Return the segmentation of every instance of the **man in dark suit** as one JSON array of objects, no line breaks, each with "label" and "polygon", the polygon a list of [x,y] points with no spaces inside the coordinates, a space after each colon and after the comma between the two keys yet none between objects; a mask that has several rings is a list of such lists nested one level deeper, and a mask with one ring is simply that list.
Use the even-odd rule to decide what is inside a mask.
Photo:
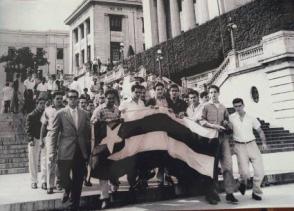
[{"label": "man in dark suit", "polygon": [[87,112],[79,108],[78,107],[78,92],[75,90],[70,90],[67,94],[68,106],[58,111],[56,116],[53,121],[52,136],[53,144],[57,145],[58,136],[60,135],[60,139],[58,143],[58,152],[57,156],[58,160],[58,167],[61,178],[61,184],[65,191],[62,200],[63,203],[68,201],[70,196],[70,200],[67,208],[74,210],[78,210],[83,180],[86,170],[86,164],[90,154],[90,135],[91,133],[89,116]]}]

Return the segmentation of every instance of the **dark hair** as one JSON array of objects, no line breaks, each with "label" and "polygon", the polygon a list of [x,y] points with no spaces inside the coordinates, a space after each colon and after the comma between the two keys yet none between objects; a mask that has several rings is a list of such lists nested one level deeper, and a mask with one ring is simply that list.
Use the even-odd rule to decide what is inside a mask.
[{"label": "dark hair", "polygon": [[5,86],[9,86],[9,82],[7,82],[6,81]]},{"label": "dark hair", "polygon": [[89,100],[88,103],[88,104],[93,103],[94,103],[93,100]]},{"label": "dark hair", "polygon": [[195,90],[191,90],[188,92],[188,96],[191,95],[197,95],[195,96],[199,97],[199,93]]},{"label": "dark hair", "polygon": [[81,100],[82,99],[87,100],[86,96],[82,95],[78,98]]},{"label": "dark hair", "polygon": [[232,104],[241,103],[242,103],[243,106],[244,104],[244,102],[242,98],[235,98],[234,100],[233,98]]},{"label": "dark hair", "polygon": [[204,91],[199,94],[201,95],[199,95],[201,99],[206,96],[208,95],[207,91]]},{"label": "dark hair", "polygon": [[178,90],[179,92],[179,88],[177,84],[174,84],[170,85],[169,91],[171,91],[172,88],[174,88]]},{"label": "dark hair", "polygon": [[67,96],[68,98],[68,94],[70,93],[74,93],[78,96],[76,97],[79,97],[79,95],[78,91],[72,89],[68,90],[66,97]]},{"label": "dark hair", "polygon": [[46,102],[48,100],[44,97],[41,97],[37,98],[36,103],[38,104],[41,100],[42,102],[42,100]]},{"label": "dark hair", "polygon": [[88,88],[84,88],[83,91],[88,91]]},{"label": "dark hair", "polygon": [[133,86],[132,84],[131,91],[132,92],[134,92],[136,88],[137,89],[141,89],[141,85],[135,84]]},{"label": "dark hair", "polygon": [[105,98],[107,95],[113,94],[115,97],[117,93],[116,94],[116,90],[112,89],[108,89],[107,91],[106,89],[104,96],[105,94]]},{"label": "dark hair", "polygon": [[210,85],[212,86],[209,86],[208,90],[213,89],[214,89],[219,93],[220,90],[218,86],[214,85]]},{"label": "dark hair", "polygon": [[140,89],[145,89],[146,90],[145,86],[141,85],[140,84]]},{"label": "dark hair", "polygon": [[72,80],[77,81],[78,79],[78,77],[74,77],[74,79]]},{"label": "dark hair", "polygon": [[158,86],[162,86],[164,89],[164,84],[160,82],[158,82],[154,85],[154,89],[153,87],[154,91]]},{"label": "dark hair", "polygon": [[63,96],[64,95],[63,92],[59,91],[55,91],[52,95],[52,99],[53,99],[57,96],[59,95]]}]

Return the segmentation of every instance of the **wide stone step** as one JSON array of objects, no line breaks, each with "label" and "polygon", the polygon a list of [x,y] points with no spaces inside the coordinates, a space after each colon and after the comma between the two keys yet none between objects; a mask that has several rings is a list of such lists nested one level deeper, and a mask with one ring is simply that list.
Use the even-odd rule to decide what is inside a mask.
[{"label": "wide stone step", "polygon": [[26,146],[29,144],[25,141],[13,141],[11,142],[3,142],[1,143],[0,141],[0,146],[4,146],[17,145],[26,145]]},{"label": "wide stone step", "polygon": [[27,148],[27,144],[23,143],[25,144],[17,144],[3,145],[1,146],[0,144],[0,150],[7,150],[18,149],[22,149]]},{"label": "wide stone step", "polygon": [[19,163],[10,163],[0,164],[0,169],[6,169],[21,168],[28,167],[28,162],[23,162]]},{"label": "wide stone step", "polygon": [[290,147],[285,147],[281,148],[279,147],[275,148],[271,148],[267,150],[261,150],[261,153],[270,153],[281,152],[294,151],[294,146]]},{"label": "wide stone step", "polygon": [[28,157],[28,153],[24,152],[25,153],[18,153],[4,154],[0,154],[0,159],[13,158],[24,158]]},{"label": "wide stone step", "polygon": [[12,154],[23,153],[27,153],[28,151],[28,149],[26,148],[22,148],[24,149],[4,149],[0,150],[0,155],[3,154]]},{"label": "wide stone step", "polygon": [[18,168],[4,169],[0,169],[0,175],[10,174],[14,174],[27,173],[28,171],[28,167],[24,167],[22,168]]},{"label": "wide stone step", "polygon": [[23,157],[19,158],[0,158],[0,164],[13,163],[21,163],[28,162],[28,158],[26,157]]}]

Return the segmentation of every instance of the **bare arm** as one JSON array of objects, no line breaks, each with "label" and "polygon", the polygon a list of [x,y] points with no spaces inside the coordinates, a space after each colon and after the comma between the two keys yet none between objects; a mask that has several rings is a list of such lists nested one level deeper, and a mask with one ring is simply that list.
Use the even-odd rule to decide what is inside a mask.
[{"label": "bare arm", "polygon": [[266,138],[264,133],[262,129],[261,128],[260,126],[257,130],[258,133],[260,137],[262,144],[262,149],[264,150],[268,149],[268,147],[266,143]]}]

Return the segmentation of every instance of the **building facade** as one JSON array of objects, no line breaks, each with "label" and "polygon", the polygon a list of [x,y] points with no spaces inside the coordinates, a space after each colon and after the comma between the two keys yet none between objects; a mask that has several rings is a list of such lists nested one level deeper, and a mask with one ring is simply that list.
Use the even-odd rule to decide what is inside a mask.
[{"label": "building facade", "polygon": [[259,44],[236,52],[230,52],[221,65],[217,68],[206,72],[182,79],[183,86],[201,91],[203,90],[203,84],[214,84],[220,87],[221,92],[220,99],[223,104],[227,107],[232,107],[232,100],[237,97],[244,99],[246,109],[249,113],[266,121],[271,123],[272,126],[283,127],[292,132],[294,131],[294,78],[294,31],[279,31],[265,36],[261,39]]},{"label": "building facade", "polygon": [[[63,70],[64,73],[68,73],[69,67],[69,57],[68,59],[69,51],[69,44],[68,46],[69,39],[68,32],[64,31],[29,31],[7,30],[0,30],[0,56],[7,55],[9,48],[13,47],[17,49],[24,47],[29,47],[34,54],[39,50],[44,50],[46,53],[45,57],[49,60],[49,64],[38,68],[42,71],[44,76],[47,76],[49,74],[56,74],[57,70]],[[6,80],[5,67],[6,63],[0,63],[0,87],[3,87]]]},{"label": "building facade", "polygon": [[194,28],[222,14],[226,13],[243,5],[253,0],[171,0],[173,1],[165,0],[143,0],[143,5],[145,32],[145,40],[146,48],[150,48],[160,43],[172,38],[176,37],[182,33]]},{"label": "building facade", "polygon": [[144,34],[143,17],[142,4],[140,0],[115,0],[111,1],[107,0],[85,0],[65,21],[65,23],[70,26],[70,72],[77,75],[85,68],[85,64],[90,61],[94,61],[95,58],[99,58],[103,64],[119,61],[131,53],[138,53],[144,50]]}]

